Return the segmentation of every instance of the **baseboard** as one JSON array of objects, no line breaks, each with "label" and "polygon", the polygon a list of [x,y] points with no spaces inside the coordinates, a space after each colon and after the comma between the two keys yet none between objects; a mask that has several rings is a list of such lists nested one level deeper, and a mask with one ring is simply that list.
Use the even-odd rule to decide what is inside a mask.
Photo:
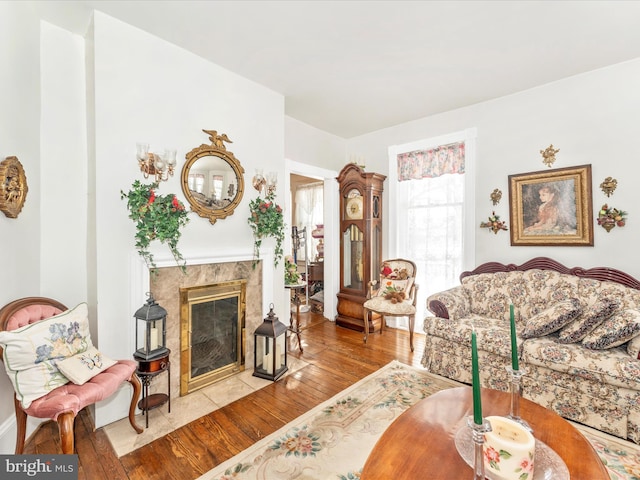
[{"label": "baseboard", "polygon": [[[0,454],[14,454],[15,451],[17,428],[15,416],[11,416],[0,424]],[[27,421],[26,444],[31,437],[46,420],[31,417],[27,417]]]},{"label": "baseboard", "polygon": [[15,418],[10,417],[0,424],[0,454],[13,454],[15,450],[15,446],[16,426]]}]

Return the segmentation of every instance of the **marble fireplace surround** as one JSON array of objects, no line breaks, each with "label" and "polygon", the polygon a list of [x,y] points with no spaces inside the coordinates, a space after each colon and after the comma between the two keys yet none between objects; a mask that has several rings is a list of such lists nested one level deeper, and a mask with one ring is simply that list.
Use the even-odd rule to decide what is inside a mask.
[{"label": "marble fireplace surround", "polygon": [[[180,288],[203,285],[242,279],[247,279],[246,296],[246,316],[245,369],[252,370],[254,362],[254,331],[263,321],[263,305],[268,305],[262,285],[270,285],[273,281],[273,270],[262,266],[273,262],[273,255],[261,254],[261,261],[252,269],[253,259],[252,253],[227,254],[223,256],[185,257],[187,261],[186,275],[176,264],[173,258],[160,259],[156,257],[157,273],[151,274],[143,261],[138,258],[133,259],[132,299],[132,311],[136,311],[147,300],[146,292],[151,292],[158,304],[167,310],[166,345],[171,351],[171,398],[180,397]],[[151,383],[150,392],[167,392],[167,375],[160,375]]]}]

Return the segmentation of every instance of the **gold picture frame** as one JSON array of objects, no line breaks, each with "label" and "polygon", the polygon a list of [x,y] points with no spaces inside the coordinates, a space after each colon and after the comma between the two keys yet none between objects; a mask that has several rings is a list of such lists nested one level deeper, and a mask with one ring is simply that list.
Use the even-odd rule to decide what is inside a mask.
[{"label": "gold picture frame", "polygon": [[509,198],[510,204],[511,246],[593,246],[593,225],[591,171],[591,165],[580,166],[533,172],[521,174],[509,175]]}]

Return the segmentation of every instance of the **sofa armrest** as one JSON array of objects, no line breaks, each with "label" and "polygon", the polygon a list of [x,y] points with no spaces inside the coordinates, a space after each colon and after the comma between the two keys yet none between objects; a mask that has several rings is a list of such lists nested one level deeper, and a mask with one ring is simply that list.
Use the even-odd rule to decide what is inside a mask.
[{"label": "sofa armrest", "polygon": [[462,318],[469,315],[471,305],[467,294],[461,285],[429,296],[427,300],[427,308],[435,315],[440,318],[453,319]]}]

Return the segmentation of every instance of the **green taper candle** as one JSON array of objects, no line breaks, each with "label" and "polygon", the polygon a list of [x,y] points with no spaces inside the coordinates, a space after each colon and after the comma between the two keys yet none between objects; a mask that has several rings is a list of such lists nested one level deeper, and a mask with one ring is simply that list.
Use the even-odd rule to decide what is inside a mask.
[{"label": "green taper candle", "polygon": [[483,423],[481,399],[479,373],[476,335],[475,331],[472,331],[471,341],[472,347],[472,378],[473,400],[474,423],[480,425]]},{"label": "green taper candle", "polygon": [[515,371],[519,370],[518,355],[518,348],[517,343],[516,330],[514,318],[514,308],[513,304],[510,304],[510,325],[511,333],[512,365],[512,369]]}]

